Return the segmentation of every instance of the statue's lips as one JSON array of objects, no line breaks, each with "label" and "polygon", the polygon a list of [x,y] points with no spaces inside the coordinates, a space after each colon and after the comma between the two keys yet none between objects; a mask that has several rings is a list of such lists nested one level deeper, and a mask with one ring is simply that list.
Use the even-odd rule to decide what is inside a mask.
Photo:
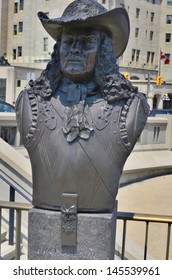
[{"label": "statue's lips", "polygon": [[68,59],[67,58],[66,63],[78,64],[82,64],[81,63],[83,64],[85,61],[82,59]]}]

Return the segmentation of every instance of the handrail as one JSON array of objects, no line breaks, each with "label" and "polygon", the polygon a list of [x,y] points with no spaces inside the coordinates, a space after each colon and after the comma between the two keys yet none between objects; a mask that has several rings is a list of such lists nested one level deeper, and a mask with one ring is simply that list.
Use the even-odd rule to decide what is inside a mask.
[{"label": "handrail", "polygon": [[11,209],[23,211],[28,211],[33,207],[32,204],[28,203],[15,202],[5,201],[0,200],[0,208],[9,209]]},{"label": "handrail", "polygon": [[164,215],[143,214],[139,213],[123,212],[118,212],[117,217],[118,219],[125,220],[126,220],[145,221],[160,223],[172,223],[172,216]]},{"label": "handrail", "polygon": [[[8,201],[0,201],[0,236],[1,234],[1,230],[2,224],[1,226],[2,214],[2,209],[12,209],[16,211],[16,234],[15,251],[15,256],[16,260],[20,260],[21,248],[20,250],[21,238],[21,217],[22,211],[29,211],[33,206],[29,203],[14,202]],[[1,242],[0,244],[0,257],[1,255]]]},{"label": "handrail", "polygon": [[[144,253],[144,259],[146,259],[147,255],[147,245],[148,241],[149,223],[151,222],[160,223],[164,223],[168,224],[167,235],[166,257],[166,259],[169,259],[169,255],[170,243],[171,232],[172,216],[162,215],[156,215],[139,213],[125,212],[117,212],[117,220],[123,220],[124,223],[123,228],[122,246],[121,255],[121,259],[125,259],[125,244],[127,229],[127,221],[140,222],[145,222],[146,224],[145,238]],[[0,235],[1,233],[2,208],[3,209],[14,209],[16,212],[16,249],[15,247],[16,253],[16,259],[20,259],[20,254],[21,232],[21,212],[24,211],[29,211],[33,206],[32,204],[28,203],[15,202],[5,201],[0,201]],[[0,252],[1,250],[1,245],[0,247]]]},{"label": "handrail", "polygon": [[131,221],[135,222],[139,221],[140,222],[145,222],[146,224],[145,235],[144,254],[144,260],[148,259],[147,258],[148,239],[149,229],[149,223],[165,223],[168,225],[167,232],[166,252],[166,260],[170,259],[169,258],[170,248],[171,228],[172,222],[172,216],[164,215],[143,214],[142,213],[120,212],[119,212],[117,214],[117,219],[119,220],[123,220],[123,229],[122,242],[121,257],[122,261],[125,257],[125,247],[127,231],[127,221]]}]

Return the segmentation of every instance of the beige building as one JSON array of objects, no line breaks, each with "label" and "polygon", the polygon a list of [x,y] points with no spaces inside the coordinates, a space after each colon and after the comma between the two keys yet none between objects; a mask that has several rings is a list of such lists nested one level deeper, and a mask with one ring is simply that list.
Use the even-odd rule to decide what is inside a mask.
[{"label": "beige building", "polygon": [[2,55],[6,54],[7,46],[7,29],[8,19],[7,21],[8,15],[8,1],[10,0],[3,1],[5,0],[0,0],[0,55]]},{"label": "beige building", "polygon": [[171,81],[172,81],[172,0],[163,0],[161,6],[161,12],[160,31],[160,36],[159,47],[163,53],[164,54],[170,59],[170,62],[169,63],[165,63],[161,61],[160,68],[160,72],[163,78],[166,82]]},{"label": "beige building", "polygon": [[[0,0],[0,25],[1,35],[0,55],[5,55],[12,67],[14,67],[14,80],[11,86],[12,88],[14,83],[14,90],[6,91],[5,99],[9,102],[14,101],[22,89],[27,86],[28,79],[35,79],[45,67],[50,58],[53,49],[54,41],[44,30],[37,16],[37,11],[42,11],[47,14],[50,18],[60,17],[64,9],[73,0],[9,0]],[[129,42],[127,48],[122,57],[120,57],[118,62],[122,73],[128,73],[130,79],[147,95],[151,108],[154,106],[163,107],[163,99],[166,85],[156,86],[156,77],[159,73],[159,61],[160,49],[166,54],[171,55],[171,25],[170,20],[172,12],[171,0],[167,0],[99,0],[107,9],[123,6],[129,13],[131,29]],[[171,97],[172,90],[169,89],[172,81],[170,74],[172,71],[172,59],[168,65],[164,65],[164,61],[161,61],[161,73],[164,81],[168,82],[168,96]],[[168,17],[168,23],[166,22]]]}]

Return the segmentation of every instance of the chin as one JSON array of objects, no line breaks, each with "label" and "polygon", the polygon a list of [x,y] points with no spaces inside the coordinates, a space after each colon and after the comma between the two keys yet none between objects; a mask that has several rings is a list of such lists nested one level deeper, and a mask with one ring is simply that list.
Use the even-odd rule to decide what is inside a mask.
[{"label": "chin", "polygon": [[83,73],[79,71],[73,70],[74,71],[67,72],[63,72],[63,75],[70,80],[76,82],[87,82],[87,81],[92,79],[93,75],[92,71],[91,73],[87,73],[83,72]]}]

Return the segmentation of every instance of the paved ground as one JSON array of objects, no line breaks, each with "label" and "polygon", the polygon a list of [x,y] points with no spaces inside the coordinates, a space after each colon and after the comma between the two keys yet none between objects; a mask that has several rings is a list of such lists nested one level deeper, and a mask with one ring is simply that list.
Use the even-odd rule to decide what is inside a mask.
[{"label": "paved ground", "polygon": [[[117,197],[118,201],[118,211],[122,211],[139,213],[165,215],[172,215],[172,175],[165,175],[167,176],[162,176],[129,185],[120,189]],[[148,245],[148,250],[149,258],[158,259],[165,259],[165,251],[167,231],[167,226],[154,223],[150,228],[149,240]],[[129,225],[127,227],[127,250],[131,253],[137,255],[138,259],[142,259],[143,255],[143,250],[142,250],[144,239],[145,227],[144,223],[140,222],[129,222]],[[118,240],[120,239],[122,227],[118,224]],[[171,248],[170,259],[172,259],[172,235],[171,238]]]}]

